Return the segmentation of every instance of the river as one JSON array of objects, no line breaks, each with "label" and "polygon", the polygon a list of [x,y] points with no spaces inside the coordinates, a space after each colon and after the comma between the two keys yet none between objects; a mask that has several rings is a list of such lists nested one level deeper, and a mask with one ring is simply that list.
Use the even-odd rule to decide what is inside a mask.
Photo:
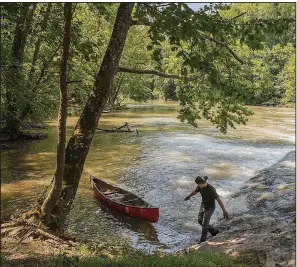
[{"label": "river", "polygon": [[[132,127],[137,128],[140,134],[130,133],[116,133],[96,132],[86,161],[77,196],[66,226],[67,233],[72,234],[89,241],[127,242],[140,249],[147,251],[174,251],[194,242],[199,237],[201,228],[197,223],[197,215],[201,198],[197,195],[185,203],[184,199],[195,187],[194,179],[198,175],[207,175],[210,183],[216,188],[230,214],[245,209],[245,203],[229,203],[229,196],[240,189],[243,183],[253,176],[260,170],[278,162],[286,153],[295,149],[295,109],[289,108],[251,107],[255,114],[250,117],[247,126],[237,126],[236,130],[230,129],[226,136],[208,122],[202,121],[197,129],[179,121],[177,115],[178,104],[174,102],[161,102],[151,101],[145,104],[128,103],[129,109],[120,112],[104,113],[101,118],[98,127],[108,129],[121,126],[128,121]],[[30,208],[36,199],[49,183],[54,172],[56,148],[57,121],[48,121],[47,139],[38,141],[27,141],[14,143],[15,149],[2,151],[1,160],[2,179],[1,194],[1,219],[5,220]],[[152,204],[160,207],[160,220],[154,224],[133,218],[129,218],[101,207],[94,197],[89,185],[88,173],[102,178],[137,194]],[[70,137],[78,117],[69,117],[67,121],[67,136]],[[211,223],[223,218],[218,204]]]}]

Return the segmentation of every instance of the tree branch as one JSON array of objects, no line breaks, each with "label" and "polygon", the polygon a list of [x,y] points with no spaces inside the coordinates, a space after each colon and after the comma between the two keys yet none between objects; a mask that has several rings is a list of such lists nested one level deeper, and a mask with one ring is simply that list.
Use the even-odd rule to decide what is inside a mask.
[{"label": "tree branch", "polygon": [[229,52],[236,60],[242,64],[246,64],[245,63],[241,58],[237,56],[235,52],[225,43],[218,40],[212,37],[204,37],[207,39],[214,42],[219,45],[226,48]]},{"label": "tree branch", "polygon": [[247,13],[245,12],[243,13],[238,15],[230,19],[230,21],[242,16]]},{"label": "tree branch", "polygon": [[[147,74],[156,75],[165,78],[177,79],[181,79],[182,77],[183,76],[168,74],[159,71],[151,70],[147,70],[131,69],[123,67],[119,67],[118,70],[118,72],[122,72],[138,74]],[[189,81],[193,81],[199,78],[199,76],[195,76],[197,77],[190,77],[186,79]]]},{"label": "tree branch", "polygon": [[70,80],[72,81],[67,81],[67,84],[75,83],[79,83],[83,81],[81,80]]},{"label": "tree branch", "polygon": [[169,78],[178,79],[181,78],[177,75],[174,75],[168,74],[153,70],[147,70],[131,69],[123,67],[119,67],[118,71],[120,72],[124,72],[138,74],[150,74],[159,76],[165,78]]},{"label": "tree branch", "polygon": [[150,22],[146,22],[137,20],[132,20],[132,26],[138,25],[139,26],[151,26],[151,23]]}]

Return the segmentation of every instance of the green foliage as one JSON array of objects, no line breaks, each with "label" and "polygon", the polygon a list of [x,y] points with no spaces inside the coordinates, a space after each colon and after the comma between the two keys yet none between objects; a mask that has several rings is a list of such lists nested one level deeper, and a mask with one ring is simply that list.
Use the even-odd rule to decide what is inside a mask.
[{"label": "green foliage", "polygon": [[[198,126],[198,120],[204,117],[219,127],[222,132],[226,133],[228,126],[235,128],[235,124],[245,124],[248,116],[252,114],[243,104],[260,104],[265,103],[275,105],[285,102],[284,78],[282,81],[280,75],[287,61],[296,52],[291,44],[285,42],[296,38],[291,29],[295,22],[294,13],[295,9],[294,4],[241,4],[211,6],[195,13],[191,12],[184,4],[171,4],[160,11],[157,7],[148,9],[151,16],[156,18],[149,32],[156,50],[155,56],[161,54],[163,58],[162,67],[166,66],[166,59],[171,56],[164,57],[164,35],[168,39],[171,46],[179,59],[179,68],[175,66],[184,77],[183,82],[178,90],[178,95],[181,106],[179,119],[186,121],[194,126]],[[292,91],[293,85],[288,85],[288,94],[293,96]],[[200,76],[193,82],[189,82],[189,77]],[[160,61],[160,56],[155,58]]]},{"label": "green foliage", "polygon": [[240,57],[245,59],[249,64],[245,69],[245,73],[240,77],[246,80],[247,93],[245,97],[245,103],[255,105],[267,104],[268,105],[286,105],[290,106],[294,105],[294,90],[291,89],[295,86],[295,79],[292,74],[295,68],[291,64],[291,68],[284,67],[290,65],[289,61],[292,61],[295,56],[295,24],[295,4],[291,3],[234,3],[229,10],[220,11],[223,17],[230,19],[239,16],[235,20],[239,23],[250,23],[255,20],[265,20],[269,23],[265,26],[270,28],[266,33],[265,37],[261,43],[261,50],[254,51],[246,45],[242,46],[238,45],[236,46],[239,53]]},{"label": "green foliage", "polygon": [[[200,252],[194,253],[193,252],[180,256],[174,255],[164,255],[162,256],[157,254],[153,255],[148,255],[141,253],[136,253],[132,255],[128,255],[123,257],[117,257],[112,259],[97,257],[87,257],[79,259],[78,257],[74,256],[73,257],[62,254],[56,258],[52,258],[47,260],[42,260],[42,266],[52,266],[61,267],[65,266],[82,267],[91,267],[95,266],[108,267],[156,267],[154,266],[163,267],[247,267],[252,265],[242,263],[238,260],[233,259],[223,254],[206,252]],[[36,265],[31,263],[30,266],[34,266]],[[3,263],[7,263],[5,259]]]},{"label": "green foliage", "polygon": [[[276,44],[286,45],[288,43],[295,43],[295,3],[233,3],[230,9],[226,10],[220,10],[220,14],[227,19],[231,19],[243,14],[245,14],[239,17],[234,20],[239,23],[244,23],[248,24],[257,21],[259,25],[258,24],[258,28],[262,27],[266,27],[267,29],[266,35],[262,37],[266,44],[270,47]],[[263,24],[262,21],[266,21],[268,23]]]},{"label": "green foliage", "polygon": [[285,105],[293,107],[297,104],[295,103],[296,97],[296,59],[295,52],[288,60],[285,65],[282,71],[282,72],[279,73],[279,77],[283,84],[284,90],[285,90],[284,97],[282,100]]},{"label": "green foliage", "polygon": [[[168,74],[175,75],[181,79],[174,79],[174,87],[170,86],[171,81],[154,75],[143,75],[119,72],[115,78],[108,102],[110,106],[119,104],[127,97],[141,102],[153,98],[178,98],[180,102],[180,119],[197,127],[199,119],[205,118],[225,132],[229,126],[234,128],[236,124],[245,124],[251,112],[243,104],[294,105],[295,88],[294,67],[295,49],[295,5],[291,3],[253,3],[211,4],[196,12],[192,10],[184,3],[137,3],[132,18],[146,25],[131,26],[125,45],[120,65],[129,69],[155,70]],[[29,120],[40,121],[56,115],[59,99],[58,86],[61,32],[63,24],[63,3],[52,3],[51,10],[45,30],[41,30],[49,3],[38,3],[35,11],[25,47],[24,55],[16,78],[9,67],[16,64],[12,54],[13,42],[16,36],[15,27],[25,5],[21,3],[1,4],[2,26],[1,58],[2,62],[1,77],[1,110],[3,118],[11,115],[8,110],[8,99],[10,90],[15,111],[13,115],[19,120]],[[119,4],[91,3],[75,3],[74,8],[73,25],[71,31],[70,59],[68,80],[70,81],[68,88],[70,111],[79,112],[83,107],[92,89],[94,81],[110,38]],[[38,41],[41,43],[35,65],[32,65]],[[22,116],[29,104],[30,111],[23,119]]]},{"label": "green foliage", "polygon": [[150,267],[156,266],[163,267],[195,267],[222,267],[226,266],[231,267],[241,267],[248,266],[221,254],[215,253],[200,252],[198,253],[190,253],[186,255],[182,256],[178,256],[170,255],[161,257],[157,255],[136,255],[132,257],[126,257],[119,259],[112,260],[108,259],[94,259],[94,258],[83,260],[85,261],[80,262],[79,266],[97,266],[99,265],[103,267],[111,266],[118,267],[122,266],[129,267],[137,267],[135,266]]},{"label": "green foliage", "polygon": [[[15,28],[16,19],[19,15],[13,18],[12,14],[19,14],[22,7],[21,5],[14,6],[17,10],[6,9],[5,4],[5,11],[2,15],[7,26],[1,33],[6,37],[1,40],[1,50],[4,56],[5,63],[1,69],[2,79],[1,88],[4,95],[8,91],[15,95],[14,100],[17,117],[21,117],[22,113],[30,102],[31,108],[30,119],[40,121],[52,114],[51,111],[56,111],[56,107],[59,99],[57,85],[57,77],[47,65],[55,50],[58,51],[61,31],[59,22],[62,17],[62,9],[58,3],[53,9],[48,24],[49,26],[45,32],[40,32],[40,24],[43,18],[47,4],[37,4],[32,22],[31,29],[28,36],[22,61],[18,64],[19,72],[18,79],[15,80],[11,68],[16,63],[14,58],[12,57],[13,43],[17,35]],[[29,76],[32,66],[32,60],[35,50],[35,44],[40,37],[43,41],[40,47],[39,56],[36,62],[37,64],[34,69],[34,73],[29,81]],[[10,116],[6,107],[8,103],[7,98],[3,98],[2,116],[6,118]],[[55,90],[53,90],[53,84]]]}]

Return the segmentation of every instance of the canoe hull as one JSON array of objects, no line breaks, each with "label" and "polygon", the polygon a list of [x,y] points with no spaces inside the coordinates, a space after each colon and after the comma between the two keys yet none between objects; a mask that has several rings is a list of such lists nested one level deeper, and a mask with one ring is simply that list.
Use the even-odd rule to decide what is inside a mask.
[{"label": "canoe hull", "polygon": [[92,188],[97,199],[112,209],[122,213],[128,216],[140,218],[148,221],[154,223],[158,221],[159,217],[159,208],[155,207],[146,208],[126,205],[116,202],[107,197],[100,191],[96,185],[96,181],[101,180],[90,175],[91,188]]}]

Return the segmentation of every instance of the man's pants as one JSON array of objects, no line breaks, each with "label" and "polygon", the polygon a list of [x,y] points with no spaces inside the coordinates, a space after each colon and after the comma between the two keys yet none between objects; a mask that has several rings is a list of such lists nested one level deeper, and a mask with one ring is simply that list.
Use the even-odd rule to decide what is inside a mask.
[{"label": "man's pants", "polygon": [[205,209],[204,205],[201,205],[200,208],[198,216],[198,223],[202,226],[202,230],[201,241],[205,241],[207,236],[207,232],[209,231],[212,235],[216,230],[210,225],[209,226],[210,219],[214,211],[214,209],[209,209],[211,210]]}]

